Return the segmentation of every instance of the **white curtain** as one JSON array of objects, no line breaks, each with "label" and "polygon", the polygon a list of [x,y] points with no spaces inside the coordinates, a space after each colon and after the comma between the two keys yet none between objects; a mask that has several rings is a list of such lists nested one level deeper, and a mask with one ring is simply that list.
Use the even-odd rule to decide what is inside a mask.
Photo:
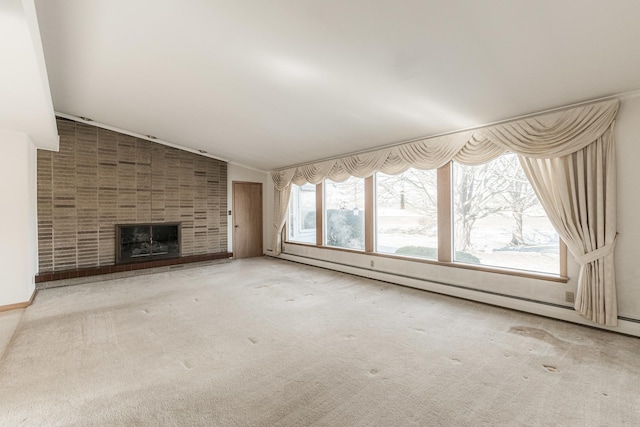
[{"label": "white curtain", "polygon": [[291,194],[292,184],[290,183],[281,190],[274,188],[274,216],[275,220],[274,227],[273,254],[276,256],[280,255],[282,250],[282,239],[283,229],[286,222],[288,207]]},{"label": "white curtain", "polygon": [[617,325],[617,303],[613,257],[616,235],[616,192],[615,149],[612,126],[593,143],[574,153],[550,159],[539,159],[528,157],[520,157],[521,164],[552,223],[572,254],[580,264],[580,272],[575,303],[575,308],[582,316],[600,324]]},{"label": "white curtain", "polygon": [[275,223],[276,239],[280,238],[284,223],[292,184],[318,183],[327,178],[336,181],[343,181],[352,176],[364,178],[378,171],[390,174],[399,174],[412,167],[419,169],[435,169],[451,161],[469,165],[485,163],[508,151],[518,154],[522,165],[552,223],[571,251],[581,265],[576,304],[576,311],[597,323],[612,325],[617,321],[613,251],[616,231],[615,218],[615,164],[613,126],[619,103],[616,99],[492,126],[409,143],[368,152],[272,172],[276,189],[279,193]]}]

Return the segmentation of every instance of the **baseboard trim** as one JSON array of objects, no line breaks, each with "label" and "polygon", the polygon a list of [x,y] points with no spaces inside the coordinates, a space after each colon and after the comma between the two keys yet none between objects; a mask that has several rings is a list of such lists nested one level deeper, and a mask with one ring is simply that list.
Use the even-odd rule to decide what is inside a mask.
[{"label": "baseboard trim", "polygon": [[35,297],[37,290],[38,289],[34,289],[28,301],[17,303],[6,305],[0,306],[0,312],[2,312],[25,308],[31,305]]},{"label": "baseboard trim", "polygon": [[640,322],[634,319],[619,317],[617,326],[613,327],[596,324],[582,317],[570,307],[529,299],[481,290],[443,282],[430,280],[422,278],[351,266],[347,264],[333,262],[305,256],[283,253],[275,258],[328,269],[358,276],[431,292],[515,310],[569,322],[585,326],[633,336],[640,337]]}]

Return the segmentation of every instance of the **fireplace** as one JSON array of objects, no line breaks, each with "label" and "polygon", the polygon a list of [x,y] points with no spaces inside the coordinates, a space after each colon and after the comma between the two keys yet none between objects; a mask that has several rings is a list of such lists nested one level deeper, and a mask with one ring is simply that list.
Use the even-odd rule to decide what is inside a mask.
[{"label": "fireplace", "polygon": [[116,225],[117,244],[116,245],[116,263],[142,262],[151,259],[178,257],[180,256],[180,223],[163,223],[161,224],[136,224]]}]

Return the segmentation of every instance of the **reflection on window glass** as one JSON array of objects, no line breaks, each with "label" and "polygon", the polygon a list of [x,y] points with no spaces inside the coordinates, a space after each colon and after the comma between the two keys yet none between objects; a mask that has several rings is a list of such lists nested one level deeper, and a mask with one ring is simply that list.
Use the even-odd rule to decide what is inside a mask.
[{"label": "reflection on window glass", "polygon": [[488,163],[477,166],[464,166],[454,163],[453,170],[453,187],[455,236],[454,240],[455,252],[454,260],[460,262],[559,274],[559,237],[550,223],[523,171],[516,156],[512,154],[505,154]]},{"label": "reflection on window glass", "polygon": [[437,175],[436,170],[420,170],[410,169],[399,175],[388,175],[381,173],[376,174],[376,252],[432,259],[437,259],[437,244],[438,240],[437,227]]},{"label": "reflection on window glass", "polygon": [[287,241],[295,242],[316,244],[316,186],[311,184],[306,184],[302,186],[292,185],[291,197],[289,209],[287,236]]},{"label": "reflection on window glass", "polygon": [[340,183],[325,179],[325,204],[325,211],[324,215],[325,221],[325,245],[330,246],[364,250],[364,179],[351,177],[347,180]]}]

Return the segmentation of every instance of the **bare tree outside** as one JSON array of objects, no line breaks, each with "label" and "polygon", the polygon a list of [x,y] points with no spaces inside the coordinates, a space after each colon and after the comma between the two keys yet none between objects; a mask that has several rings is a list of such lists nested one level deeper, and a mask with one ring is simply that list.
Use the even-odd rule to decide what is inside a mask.
[{"label": "bare tree outside", "polygon": [[507,188],[505,180],[501,178],[501,173],[494,168],[488,163],[480,166],[458,166],[454,179],[454,211],[457,218],[455,222],[456,228],[455,234],[457,250],[466,251],[471,245],[471,232],[477,220],[481,219],[505,209],[504,205],[496,203],[495,196]]},{"label": "bare tree outside", "polygon": [[[556,273],[559,267],[559,240],[540,204],[520,165],[516,154],[506,154],[490,162],[476,166],[454,165],[453,188],[454,244],[456,261]],[[437,259],[437,187],[435,171],[425,171],[410,169],[402,174],[394,176],[377,173],[376,180],[377,250],[381,252],[401,254]]]},{"label": "bare tree outside", "polygon": [[437,259],[437,194],[436,171],[427,171],[410,169],[399,175],[388,175],[381,173],[376,174],[376,248],[378,252],[419,257],[430,259]]},{"label": "bare tree outside", "polygon": [[516,155],[509,153],[482,165],[476,166],[465,166],[454,163],[453,195],[454,201],[455,249],[473,254],[483,264],[537,271],[557,273],[559,268],[559,237],[551,225],[520,165]]},{"label": "bare tree outside", "polygon": [[527,244],[523,236],[523,215],[531,208],[539,205],[539,201],[522,168],[515,154],[508,154],[500,157],[495,161],[496,165],[494,171],[502,176],[505,181],[506,188],[497,194],[510,207],[510,211],[514,222],[510,245],[515,246],[522,246]]},{"label": "bare tree outside", "polygon": [[493,214],[503,213],[512,217],[512,235],[509,244],[513,246],[522,246],[527,244],[523,236],[523,215],[531,208],[540,204],[515,154],[507,154],[499,157],[493,161],[479,166],[470,166],[456,165],[455,190],[455,212],[457,217],[456,244],[461,250],[465,250],[471,246],[471,231],[476,221]]},{"label": "bare tree outside", "polygon": [[379,206],[392,206],[421,213],[426,218],[431,218],[435,219],[437,212],[437,189],[436,174],[432,171],[423,171],[414,169],[410,169],[399,175],[388,175],[380,173],[376,175],[377,195],[377,202]]},{"label": "bare tree outside", "polygon": [[[559,237],[551,225],[520,165],[516,154],[505,154],[485,164],[474,166],[453,164],[452,199],[454,261],[552,273],[559,273]],[[375,174],[375,252],[433,259],[437,259],[438,244],[437,171],[410,169],[399,175]],[[325,216],[324,237],[326,245],[364,250],[364,180],[353,177],[342,183],[325,180]],[[299,229],[315,233],[313,211],[303,213],[303,191],[298,200]],[[309,226],[304,221],[304,216],[309,216]]]}]

